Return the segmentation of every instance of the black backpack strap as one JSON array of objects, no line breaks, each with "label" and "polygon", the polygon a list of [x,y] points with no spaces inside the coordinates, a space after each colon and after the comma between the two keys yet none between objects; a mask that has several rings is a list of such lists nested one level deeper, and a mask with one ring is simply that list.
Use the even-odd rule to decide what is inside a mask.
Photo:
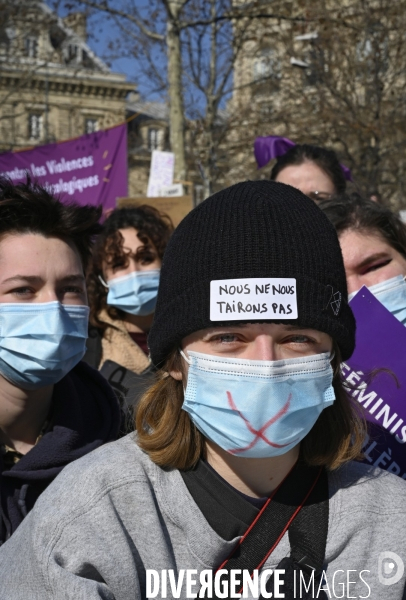
[{"label": "black backpack strap", "polygon": [[152,364],[148,367],[143,372],[138,374],[111,360],[106,360],[100,370],[100,372],[105,378],[113,389],[119,401],[123,414],[122,434],[128,433],[134,429],[134,418],[136,409],[142,396],[146,391],[155,381],[155,376],[156,370]]},{"label": "black backpack strap", "polygon": [[102,331],[95,327],[89,327],[89,333],[88,338],[86,342],[86,352],[82,360],[94,368],[98,370],[102,357]]},{"label": "black backpack strap", "polygon": [[[328,523],[328,490],[326,486],[327,478],[324,468],[307,466],[302,463],[297,463],[282,483],[271,496],[239,542],[231,555],[217,568],[226,571],[221,579],[230,583],[230,570],[248,570],[251,574],[262,567],[289,528],[289,530],[305,506],[307,511],[313,504],[322,498],[324,503],[327,507],[327,520],[325,506],[322,515],[323,524],[320,529],[316,550],[313,550],[312,525],[306,516],[302,517],[302,523],[295,535],[295,558],[300,562],[304,558],[303,565],[297,568],[311,568],[310,564],[313,560],[318,572],[322,568],[324,557]],[[296,544],[297,537],[301,540],[303,526],[306,532],[304,543]],[[319,517],[321,513],[311,510],[311,514]],[[271,578],[268,585],[274,584]],[[294,559],[290,557],[292,564]]]},{"label": "black backpack strap", "polygon": [[304,570],[315,571],[315,575],[319,578],[323,569],[328,529],[329,506],[328,497],[328,478],[327,473],[324,469],[319,480],[312,493],[311,496],[305,504],[290,528],[288,532],[291,549],[291,556],[293,560],[302,566]]},{"label": "black backpack strap", "polygon": [[[292,600],[299,597],[305,600],[316,598],[320,600],[327,599],[326,593],[320,589],[323,571],[327,539],[329,511],[328,492],[328,476],[324,468],[318,481],[307,500],[288,530],[291,551],[290,556],[283,559],[276,568],[284,571],[284,581],[283,592],[286,600]],[[273,593],[273,577],[271,576],[266,585],[266,590]]]}]

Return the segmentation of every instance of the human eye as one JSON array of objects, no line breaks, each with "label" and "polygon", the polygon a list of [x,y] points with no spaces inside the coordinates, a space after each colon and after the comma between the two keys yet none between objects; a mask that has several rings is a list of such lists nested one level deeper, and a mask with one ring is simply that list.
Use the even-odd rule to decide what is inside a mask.
[{"label": "human eye", "polygon": [[386,266],[392,262],[392,257],[387,259],[375,262],[367,266],[362,272],[362,274],[364,274],[375,271]]},{"label": "human eye", "polygon": [[230,343],[234,342],[238,340],[238,336],[234,334],[228,333],[226,334],[222,334],[219,336],[217,336],[217,341],[219,341],[221,343]]},{"label": "human eye", "polygon": [[85,288],[79,285],[67,285],[62,288],[59,294],[58,294],[61,300],[65,299],[65,301],[71,299],[78,299],[82,300],[86,297]]},{"label": "human eye", "polygon": [[23,286],[18,288],[13,289],[10,293],[20,298],[28,298],[35,293],[35,290],[27,286]]},{"label": "human eye", "polygon": [[122,252],[120,253],[116,252],[111,256],[107,262],[108,265],[114,273],[117,270],[125,269],[129,265],[130,252]]},{"label": "human eye", "polygon": [[69,294],[78,295],[83,294],[84,291],[82,287],[78,286],[66,286],[63,290],[64,294]]},{"label": "human eye", "polygon": [[113,261],[112,266],[113,271],[118,270],[116,269],[121,269],[126,267],[126,261],[123,259],[117,259]]},{"label": "human eye", "polygon": [[154,262],[157,258],[157,254],[151,247],[145,246],[138,249],[138,250],[134,256],[134,260],[141,265],[145,266],[150,264]]},{"label": "human eye", "polygon": [[282,341],[286,344],[301,346],[310,346],[314,344],[316,344],[316,340],[307,335],[301,334],[296,334],[294,335],[290,335]]},{"label": "human eye", "polygon": [[225,332],[217,334],[211,336],[208,341],[215,346],[224,348],[234,346],[232,347],[239,345],[244,341],[240,338],[242,337],[236,333]]}]

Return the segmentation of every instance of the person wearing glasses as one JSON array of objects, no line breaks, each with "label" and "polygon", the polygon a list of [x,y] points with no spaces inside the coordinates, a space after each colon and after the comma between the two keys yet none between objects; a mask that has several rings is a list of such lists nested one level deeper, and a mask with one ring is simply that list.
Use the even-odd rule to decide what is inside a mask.
[{"label": "person wearing glasses", "polygon": [[323,200],[330,200],[334,195],[344,193],[346,189],[346,179],[342,168],[334,151],[312,145],[304,144],[294,146],[278,158],[271,172],[270,179],[278,182],[287,184],[297,188],[317,203]]}]

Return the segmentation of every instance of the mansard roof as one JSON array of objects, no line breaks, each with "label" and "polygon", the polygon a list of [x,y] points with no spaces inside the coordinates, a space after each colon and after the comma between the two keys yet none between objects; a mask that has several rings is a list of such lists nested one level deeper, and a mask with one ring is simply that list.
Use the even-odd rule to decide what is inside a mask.
[{"label": "mansard roof", "polygon": [[95,54],[84,40],[78,36],[76,32],[65,24],[62,18],[56,16],[54,12],[42,1],[38,1],[38,6],[48,17],[56,17],[56,25],[66,36],[71,43],[73,43],[86,52],[89,57],[97,69],[106,73],[111,73],[111,70],[104,61],[103,61]]},{"label": "mansard roof", "polygon": [[[111,83],[125,83],[126,79],[125,75],[113,72],[103,60],[97,56],[84,39],[60,17],[42,0],[0,0],[0,9],[2,13],[0,20],[0,67],[3,72],[11,72],[30,69],[39,76],[45,71],[51,76],[72,77],[98,79],[106,79]],[[28,56],[24,54],[22,42],[18,40],[18,36],[25,35],[29,37],[31,31],[44,42],[37,56]],[[79,59],[70,56],[70,52],[75,52]],[[38,27],[42,22],[41,14],[43,18],[43,26]]]}]

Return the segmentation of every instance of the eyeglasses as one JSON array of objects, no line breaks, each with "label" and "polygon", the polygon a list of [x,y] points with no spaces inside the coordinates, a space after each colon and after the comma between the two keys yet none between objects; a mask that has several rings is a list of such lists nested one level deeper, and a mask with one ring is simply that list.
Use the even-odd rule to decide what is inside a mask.
[{"label": "eyeglasses", "polygon": [[323,200],[331,200],[333,196],[333,194],[325,192],[317,191],[312,191],[307,194],[307,196],[316,202],[319,202]]}]

